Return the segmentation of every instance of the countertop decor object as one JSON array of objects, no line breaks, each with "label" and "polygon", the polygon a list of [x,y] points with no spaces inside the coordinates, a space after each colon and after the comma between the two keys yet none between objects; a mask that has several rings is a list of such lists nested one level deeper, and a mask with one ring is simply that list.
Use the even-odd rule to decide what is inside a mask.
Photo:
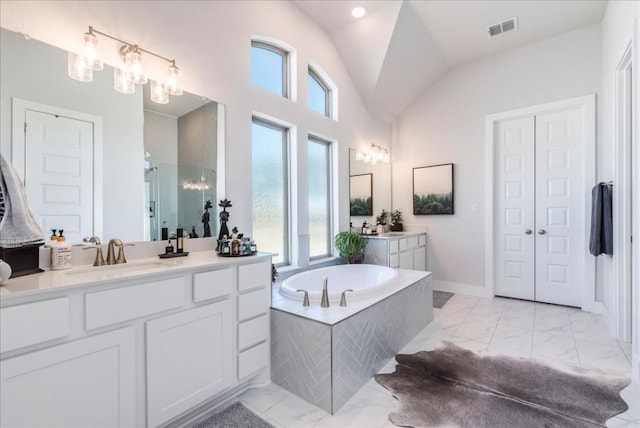
[{"label": "countertop decor object", "polygon": [[167,258],[184,257],[189,255],[189,252],[183,252],[181,253],[173,253],[159,254],[158,257],[161,258]]}]

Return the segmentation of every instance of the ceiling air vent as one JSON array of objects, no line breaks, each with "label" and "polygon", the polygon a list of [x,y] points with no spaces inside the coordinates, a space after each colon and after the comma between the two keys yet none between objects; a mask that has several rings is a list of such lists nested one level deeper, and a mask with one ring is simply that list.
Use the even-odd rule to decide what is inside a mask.
[{"label": "ceiling air vent", "polygon": [[518,17],[513,17],[501,23],[496,24],[488,27],[488,34],[490,38],[494,37],[507,32],[515,30],[518,28]]}]

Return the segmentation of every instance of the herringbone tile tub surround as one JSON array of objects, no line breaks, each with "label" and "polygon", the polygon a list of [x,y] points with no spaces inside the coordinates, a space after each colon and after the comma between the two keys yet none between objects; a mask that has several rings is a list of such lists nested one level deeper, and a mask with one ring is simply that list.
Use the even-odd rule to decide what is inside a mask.
[{"label": "herringbone tile tub surround", "polygon": [[[271,312],[271,336],[272,382],[282,387],[331,414],[335,413],[343,405],[404,346],[412,340],[432,319],[432,289],[429,278],[423,275],[421,279],[400,287],[392,294],[381,299],[376,299],[367,306],[334,323],[324,322],[304,317],[304,312],[292,313],[274,308]],[[309,311],[317,315],[317,308]],[[321,310],[331,311],[332,307]]]}]

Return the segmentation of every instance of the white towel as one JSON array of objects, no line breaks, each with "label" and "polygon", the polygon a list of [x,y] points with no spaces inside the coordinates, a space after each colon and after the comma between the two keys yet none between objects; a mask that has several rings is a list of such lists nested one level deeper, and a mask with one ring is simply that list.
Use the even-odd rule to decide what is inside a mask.
[{"label": "white towel", "polygon": [[4,205],[0,212],[0,247],[10,248],[33,244],[40,244],[44,243],[44,236],[41,228],[38,224],[30,210],[27,201],[25,190],[13,166],[0,155],[0,205]]}]

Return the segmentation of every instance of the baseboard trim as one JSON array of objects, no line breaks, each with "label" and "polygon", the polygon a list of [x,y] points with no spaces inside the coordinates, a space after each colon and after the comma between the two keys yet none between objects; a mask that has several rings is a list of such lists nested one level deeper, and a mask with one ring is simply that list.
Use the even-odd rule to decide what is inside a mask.
[{"label": "baseboard trim", "polygon": [[582,311],[590,312],[602,315],[608,326],[608,321],[609,315],[607,310],[605,306],[601,302],[591,301],[583,304]]},{"label": "baseboard trim", "polygon": [[434,290],[441,291],[463,294],[479,297],[489,298],[493,297],[492,292],[485,287],[471,284],[458,283],[454,282],[433,279],[432,282]]}]

